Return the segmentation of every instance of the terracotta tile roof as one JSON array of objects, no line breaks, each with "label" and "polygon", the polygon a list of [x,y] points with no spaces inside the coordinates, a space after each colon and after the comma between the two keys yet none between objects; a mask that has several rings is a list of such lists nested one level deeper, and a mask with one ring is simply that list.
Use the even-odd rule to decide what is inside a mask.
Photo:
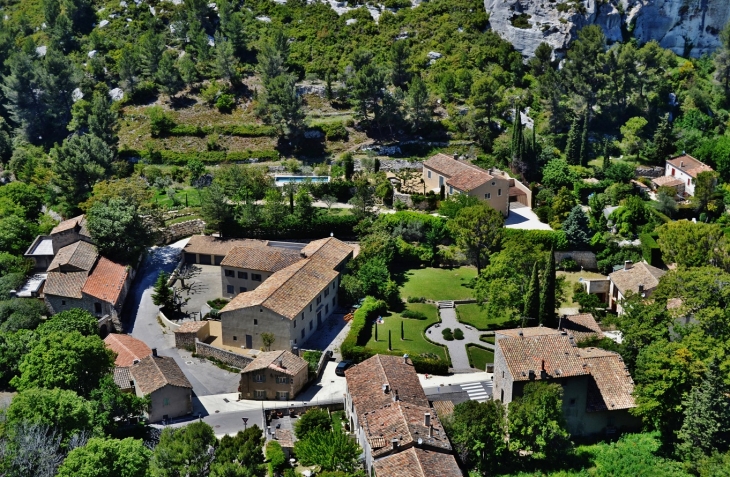
[{"label": "terracotta tile roof", "polygon": [[142,359],[139,363],[132,366],[130,370],[135,382],[136,386],[143,395],[147,395],[167,385],[192,389],[192,386],[182,371],[173,358],[169,357],[155,356],[151,355]]},{"label": "terracotta tile roof", "polygon": [[643,290],[647,292],[651,291],[657,287],[660,279],[666,272],[650,265],[644,262],[640,262],[632,265],[627,271],[624,267],[608,275],[608,276],[624,297],[629,290],[635,293],[639,293],[639,285],[643,285]]},{"label": "terracotta tile roof", "polygon": [[303,259],[299,251],[295,250],[275,247],[249,246],[235,247],[227,254],[221,263],[221,266],[226,266],[270,272],[275,272],[295,263]]},{"label": "terracotta tile roof", "polygon": [[66,273],[58,272],[48,272],[44,288],[44,294],[73,298],[82,298],[81,291],[88,276],[85,270],[80,272],[70,272]]},{"label": "terracotta tile roof", "polygon": [[440,153],[433,156],[423,163],[424,166],[445,176],[450,177],[457,175],[459,173],[476,167],[469,164],[463,161],[456,160],[451,156]]},{"label": "terracotta tile roof", "polygon": [[599,339],[603,338],[603,333],[592,314],[588,313],[583,314],[569,315],[560,320],[560,328],[568,332],[568,334],[574,336],[577,341],[595,337]]},{"label": "terracotta tile roof", "polygon": [[587,364],[587,368],[593,379],[589,383],[586,408],[587,412],[609,411],[636,407],[632,394],[634,389],[634,383],[628,369],[619,354],[597,348],[584,348],[579,351]]},{"label": "terracotta tile roof", "polygon": [[133,386],[131,383],[133,379],[131,375],[128,367],[122,367],[116,366],[113,371],[113,378],[116,385],[122,390],[131,390]]},{"label": "terracotta tile roof", "polygon": [[438,416],[442,419],[446,416],[453,414],[454,409],[454,405],[453,401],[447,400],[443,400],[439,401],[432,401],[432,407],[436,412]]},{"label": "terracotta tile roof", "polygon": [[[584,366],[584,361],[580,354],[579,348],[575,347],[571,338],[564,334],[517,338],[506,338],[498,340],[495,346],[501,351],[504,356],[506,364],[514,381],[527,381],[532,379],[539,380],[543,379],[541,371],[544,367],[548,378],[561,378],[589,374]],[[534,377],[530,377],[530,371],[534,372]]]},{"label": "terracotta tile roof", "polygon": [[117,304],[125,284],[129,276],[129,272],[127,267],[113,262],[101,256],[99,260],[83,286],[82,292],[89,295],[112,304]]},{"label": "terracotta tile roof", "polygon": [[413,447],[409,449],[383,458],[376,461],[373,466],[376,475],[387,477],[455,477],[463,475],[453,455]]},{"label": "terracotta tile roof", "polygon": [[355,251],[353,247],[333,237],[313,241],[306,245],[301,251],[309,259],[316,260],[326,264],[334,269],[344,261],[349,256]]},{"label": "terracotta tile roof", "polygon": [[[345,371],[348,390],[359,416],[366,412],[373,411],[393,402],[396,394],[401,402],[424,407],[429,407],[428,400],[424,392],[412,363],[409,359],[407,364],[402,357],[386,355],[376,355],[350,368]],[[388,385],[387,391],[383,390],[384,385]]]},{"label": "terracotta tile roof", "polygon": [[684,182],[681,180],[671,176],[660,176],[662,177],[652,178],[652,182],[658,187],[664,186],[673,187],[684,185]]},{"label": "terracotta tile roof", "polygon": [[[384,446],[371,449],[373,457],[378,457],[391,453],[393,439],[397,439],[399,447],[406,448],[416,443],[420,437],[424,444],[432,448],[439,448],[450,452],[451,447],[443,427],[435,412],[427,406],[420,406],[398,401],[392,402],[377,410],[363,413],[360,424],[363,428],[365,439],[380,438],[384,439]],[[430,415],[430,424],[432,428],[431,438],[429,436],[429,428],[425,426],[425,414]]]},{"label": "terracotta tile roof", "polygon": [[516,338],[521,337],[531,337],[547,335],[558,335],[562,333],[556,329],[539,326],[537,327],[531,327],[508,329],[496,330],[494,335],[502,335],[506,337]]},{"label": "terracotta tile roof", "polygon": [[74,228],[81,222],[85,215],[79,215],[79,216],[68,219],[61,222],[52,229],[50,233],[51,235],[69,230]]},{"label": "terracotta tile roof", "polygon": [[209,324],[207,321],[185,321],[174,333],[196,333],[202,328]]},{"label": "terracotta tile roof", "polygon": [[183,250],[184,253],[194,253],[212,255],[217,255],[226,256],[234,247],[245,247],[266,246],[267,242],[263,241],[248,239],[222,239],[217,237],[198,235],[194,235],[189,240]]},{"label": "terracotta tile roof", "polygon": [[453,187],[458,190],[466,192],[479,187],[488,182],[493,180],[495,177],[482,170],[471,169],[460,172],[448,179],[447,178],[446,184]]},{"label": "terracotta tile roof", "polygon": [[128,367],[133,365],[135,360],[140,360],[152,354],[151,349],[142,341],[125,334],[110,334],[104,340],[106,346],[117,354],[115,361],[115,365],[119,367]]},{"label": "terracotta tile roof", "polygon": [[446,184],[464,192],[472,190],[496,178],[484,170],[476,166],[466,162],[457,160],[450,156],[443,154],[437,154],[424,162],[424,166],[446,176]]},{"label": "terracotta tile roof", "polygon": [[[308,363],[303,359],[286,350],[262,352],[240,372],[244,374],[257,371],[264,369],[269,369],[287,374],[295,377],[303,369],[308,367]],[[280,359],[283,367],[279,365]]]},{"label": "terracotta tile roof", "polygon": [[47,269],[49,272],[54,271],[61,271],[65,272],[74,271],[90,271],[98,258],[98,254],[95,246],[87,242],[80,240],[76,242],[60,249]]},{"label": "terracotta tile roof", "polygon": [[287,429],[275,429],[275,439],[278,441],[282,448],[293,448],[294,444],[294,437],[292,431]]},{"label": "terracotta tile roof", "polygon": [[691,156],[686,154],[668,160],[667,162],[677,169],[682,171],[694,178],[696,178],[699,173],[713,170],[712,168]]}]

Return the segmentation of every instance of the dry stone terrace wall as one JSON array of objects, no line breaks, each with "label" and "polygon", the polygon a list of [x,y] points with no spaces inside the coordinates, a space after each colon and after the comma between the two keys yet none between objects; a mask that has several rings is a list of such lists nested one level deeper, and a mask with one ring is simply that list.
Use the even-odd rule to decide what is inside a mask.
[{"label": "dry stone terrace wall", "polygon": [[163,245],[171,243],[183,238],[194,235],[201,234],[205,228],[206,223],[201,219],[194,219],[187,221],[173,224],[161,230],[158,240],[158,245]]},{"label": "dry stone terrace wall", "polygon": [[195,341],[195,352],[198,357],[207,357],[216,359],[228,365],[241,369],[245,368],[253,359],[228,351],[209,345],[198,340]]}]

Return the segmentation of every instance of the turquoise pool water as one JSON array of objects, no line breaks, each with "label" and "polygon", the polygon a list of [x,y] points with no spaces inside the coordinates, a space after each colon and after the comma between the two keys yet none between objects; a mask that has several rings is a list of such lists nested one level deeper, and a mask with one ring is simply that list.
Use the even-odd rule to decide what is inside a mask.
[{"label": "turquoise pool water", "polygon": [[330,181],[330,176],[275,176],[275,182],[276,186],[291,183],[299,183],[308,181],[315,182],[320,182],[325,183]]}]

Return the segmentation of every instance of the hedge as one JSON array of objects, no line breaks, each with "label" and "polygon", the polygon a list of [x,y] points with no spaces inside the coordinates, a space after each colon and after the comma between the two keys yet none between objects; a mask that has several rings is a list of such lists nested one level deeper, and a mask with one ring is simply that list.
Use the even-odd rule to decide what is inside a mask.
[{"label": "hedge", "polygon": [[193,136],[202,137],[214,133],[233,136],[244,137],[263,137],[276,135],[276,129],[270,126],[254,124],[232,125],[201,126],[189,125],[184,124],[182,125],[177,125],[170,129],[166,134],[170,136]]},{"label": "hedge", "polygon": [[337,122],[330,122],[316,123],[311,126],[311,129],[319,130],[324,134],[327,140],[331,141],[344,140],[348,140],[348,132],[344,125],[345,124],[341,121]]},{"label": "hedge", "polygon": [[503,241],[514,240],[522,243],[526,243],[534,246],[541,245],[547,250],[554,246],[556,251],[563,250],[568,250],[569,245],[566,237],[564,231],[538,230],[514,229],[504,228],[502,232]]},{"label": "hedge", "polygon": [[421,320],[425,320],[428,318],[427,317],[424,313],[417,311],[405,309],[401,314],[401,317],[404,318]]},{"label": "hedge", "polygon": [[661,254],[661,250],[656,241],[650,234],[643,233],[645,234],[639,234],[639,238],[641,243],[642,255],[648,264],[655,266],[660,266],[662,259]]},{"label": "hedge", "polygon": [[656,217],[664,223],[668,223],[672,221],[669,217],[662,213],[657,210],[656,208],[652,207],[647,207],[648,210]]}]

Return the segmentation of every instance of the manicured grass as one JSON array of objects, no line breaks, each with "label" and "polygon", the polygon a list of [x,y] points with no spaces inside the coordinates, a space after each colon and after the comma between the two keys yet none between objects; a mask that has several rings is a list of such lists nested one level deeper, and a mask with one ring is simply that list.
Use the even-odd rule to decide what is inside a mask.
[{"label": "manicured grass", "polygon": [[[391,332],[392,351],[400,354],[419,355],[425,353],[436,354],[441,360],[448,360],[446,352],[442,347],[427,341],[424,336],[425,328],[439,321],[438,314],[436,307],[429,304],[413,303],[407,305],[407,309],[423,313],[427,316],[426,320],[402,318],[399,313],[392,313],[384,316],[384,324],[377,325],[378,341],[375,341],[375,323],[373,327],[371,338],[365,346],[378,352],[388,352],[388,331]],[[401,321],[403,324],[405,341],[400,340]]]},{"label": "manicured grass", "polygon": [[483,371],[486,369],[486,363],[494,363],[494,353],[478,346],[472,345],[467,345],[467,350],[469,358],[470,363],[472,367],[479,369]]},{"label": "manicured grass", "polygon": [[562,276],[566,278],[566,301],[561,305],[565,307],[577,307],[580,305],[573,301],[573,285],[578,282],[580,278],[587,279],[596,279],[607,278],[605,276],[595,272],[584,271],[582,272],[569,272],[557,271],[555,276],[560,277]]},{"label": "manicured grass", "polygon": [[[172,199],[169,198],[165,190],[158,190],[153,200],[158,206],[170,208],[173,207],[200,207],[200,192],[193,187],[187,187],[177,191],[174,197],[179,201],[179,205],[174,205]],[[187,204],[186,201],[186,195],[187,197]]]},{"label": "manicured grass", "polygon": [[462,267],[453,269],[427,268],[408,270],[403,273],[405,281],[401,287],[401,297],[406,298],[410,296],[415,297],[423,297],[433,300],[455,300],[473,298],[473,290],[466,287],[476,275],[476,269],[472,267]]},{"label": "manicured grass", "polygon": [[509,325],[510,321],[502,316],[498,317],[491,317],[487,316],[487,312],[477,304],[466,304],[456,306],[457,316],[460,322],[471,325],[480,330],[493,330],[503,328]]},{"label": "manicured grass", "polygon": [[492,344],[492,345],[495,344],[495,336],[493,335],[483,335],[481,336],[480,337],[480,341],[481,341]]}]

